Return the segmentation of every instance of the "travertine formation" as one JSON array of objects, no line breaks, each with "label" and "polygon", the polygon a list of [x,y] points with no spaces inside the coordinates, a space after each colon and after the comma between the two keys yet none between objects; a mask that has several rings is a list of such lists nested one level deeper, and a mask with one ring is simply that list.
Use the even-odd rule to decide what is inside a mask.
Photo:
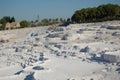
[{"label": "travertine formation", "polygon": [[[120,21],[111,21],[107,22],[92,23],[76,24],[71,24],[67,26],[60,26],[52,28],[48,26],[46,27],[41,27],[31,28],[21,29],[2,31],[0,33],[0,80],[115,80],[120,80],[120,38],[119,31]],[[116,25],[117,27],[116,27],[112,25]]]}]

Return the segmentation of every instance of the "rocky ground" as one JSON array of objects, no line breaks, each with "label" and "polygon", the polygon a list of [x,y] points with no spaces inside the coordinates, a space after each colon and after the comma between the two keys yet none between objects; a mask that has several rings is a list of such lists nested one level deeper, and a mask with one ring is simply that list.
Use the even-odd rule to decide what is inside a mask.
[{"label": "rocky ground", "polygon": [[[55,28],[49,27],[51,26],[43,27],[29,28],[13,30],[1,31],[0,34],[0,80],[120,80],[120,65],[119,61],[120,51],[120,21],[110,21],[106,22],[93,23],[75,24],[71,24],[68,26],[60,26]],[[112,61],[106,61],[102,56],[107,53],[110,53],[108,52],[112,52],[112,54],[117,53],[117,57],[115,54],[114,56],[118,58],[116,58],[115,62],[112,56],[112,58],[108,56],[111,60]]]}]

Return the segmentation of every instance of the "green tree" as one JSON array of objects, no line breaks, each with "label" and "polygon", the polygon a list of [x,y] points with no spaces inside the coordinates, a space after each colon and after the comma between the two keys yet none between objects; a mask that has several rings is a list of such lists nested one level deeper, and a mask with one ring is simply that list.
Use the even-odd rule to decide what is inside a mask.
[{"label": "green tree", "polygon": [[91,22],[95,21],[93,22],[99,21],[114,20],[119,19],[120,21],[120,6],[115,4],[104,4],[97,7],[89,8],[84,8],[80,10],[74,11],[76,12],[72,15],[71,20],[74,22],[78,22],[76,23],[83,22]]},{"label": "green tree", "polygon": [[0,30],[4,30],[6,28],[3,26],[4,25],[0,26]]},{"label": "green tree", "polygon": [[5,16],[2,18],[6,20],[6,22],[10,22],[11,19],[10,16]]},{"label": "green tree", "polygon": [[52,19],[50,17],[49,19],[49,23],[51,23]]},{"label": "green tree", "polygon": [[49,20],[46,18],[42,20],[41,23],[44,27],[45,26],[49,25]]},{"label": "green tree", "polygon": [[15,22],[16,21],[14,17],[11,17],[10,22]]},{"label": "green tree", "polygon": [[57,23],[59,22],[57,17],[55,20],[56,24]]},{"label": "green tree", "polygon": [[56,24],[56,19],[52,19],[52,24]]},{"label": "green tree", "polygon": [[29,22],[26,20],[24,20],[20,22],[21,28],[28,27],[29,26]]},{"label": "green tree", "polygon": [[67,22],[70,23],[71,21],[70,17],[69,19],[68,17]]},{"label": "green tree", "polygon": [[60,18],[60,23],[63,23],[63,18]]},{"label": "green tree", "polygon": [[4,27],[5,25],[7,22],[8,21],[4,18],[3,17],[0,21],[0,25],[1,23]]},{"label": "green tree", "polygon": [[6,23],[9,22],[10,22],[10,17],[8,16],[4,16],[0,21],[0,22],[4,27]]}]

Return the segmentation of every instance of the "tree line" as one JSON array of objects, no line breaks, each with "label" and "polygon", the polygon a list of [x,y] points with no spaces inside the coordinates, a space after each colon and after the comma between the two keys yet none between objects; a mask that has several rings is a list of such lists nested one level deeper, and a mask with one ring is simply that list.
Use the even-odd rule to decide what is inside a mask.
[{"label": "tree line", "polygon": [[[60,18],[45,18],[40,21],[39,19],[39,21],[37,20],[33,21],[23,20],[18,23],[20,23],[20,27],[18,28],[31,27],[42,26],[46,26],[56,24],[60,24],[66,22],[66,19]],[[14,16],[12,17],[8,16],[4,16],[4,17],[0,19],[0,25],[1,23],[0,28],[0,30],[4,30],[5,28],[6,23],[11,23],[16,21],[15,17]]]},{"label": "tree line", "polygon": [[[111,20],[120,20],[120,6],[116,4],[105,4],[101,5],[97,7],[89,8],[85,8],[75,11],[75,12],[72,16],[72,17],[67,19],[59,18],[45,18],[41,20],[30,21],[24,20],[20,21],[20,25],[21,27],[19,28],[29,27],[44,26],[46,26],[56,24],[62,24],[66,22],[71,23],[71,22],[73,23],[92,22],[97,22]],[[11,23],[16,21],[16,20],[13,15],[13,17],[8,16],[4,16],[4,17],[0,19],[0,30],[4,30],[5,28],[6,23],[9,23],[7,22]]]},{"label": "tree line", "polygon": [[[30,25],[34,27],[35,26],[46,26],[50,25],[63,23],[66,22],[66,19],[60,18],[45,18],[40,21],[37,20],[35,21],[30,22],[35,25]],[[37,23],[35,24],[34,23]]]},{"label": "tree line", "polygon": [[120,20],[120,6],[116,4],[104,4],[97,7],[89,8],[84,8],[80,10],[75,11],[75,12],[72,16],[71,18],[72,22],[76,23],[85,22],[96,22],[100,21],[115,20]]}]

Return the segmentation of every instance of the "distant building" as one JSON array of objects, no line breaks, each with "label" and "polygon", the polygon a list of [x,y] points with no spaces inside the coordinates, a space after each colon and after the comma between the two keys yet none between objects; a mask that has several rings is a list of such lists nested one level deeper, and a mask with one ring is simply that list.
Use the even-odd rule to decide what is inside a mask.
[{"label": "distant building", "polygon": [[20,23],[19,22],[15,22],[9,23],[10,22],[6,23],[5,28],[6,29],[12,29],[20,27]]}]

